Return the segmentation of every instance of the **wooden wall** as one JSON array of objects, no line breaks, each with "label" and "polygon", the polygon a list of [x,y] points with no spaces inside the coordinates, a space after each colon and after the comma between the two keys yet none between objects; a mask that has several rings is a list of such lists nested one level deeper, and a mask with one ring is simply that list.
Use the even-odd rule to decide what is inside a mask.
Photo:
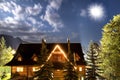
[{"label": "wooden wall", "polygon": [[[24,76],[28,78],[32,78],[34,74],[33,67],[40,67],[38,66],[12,66],[11,69],[12,76],[17,72],[17,68],[23,68],[23,71],[19,72],[18,73],[22,76]],[[57,79],[61,80],[65,80],[63,79],[64,77],[63,70],[54,70],[53,72],[54,80],[59,80]],[[85,66],[83,65],[84,66],[80,65],[77,65],[75,69],[77,70],[79,74],[79,78],[81,79],[78,80],[83,80],[81,78],[84,77],[85,79]]]},{"label": "wooden wall", "polygon": [[[15,73],[17,73],[21,76],[29,77],[33,77],[34,74],[33,67],[39,67],[37,66],[12,66],[11,69],[11,73],[12,77]],[[18,68],[23,68],[23,71],[17,71]]]}]

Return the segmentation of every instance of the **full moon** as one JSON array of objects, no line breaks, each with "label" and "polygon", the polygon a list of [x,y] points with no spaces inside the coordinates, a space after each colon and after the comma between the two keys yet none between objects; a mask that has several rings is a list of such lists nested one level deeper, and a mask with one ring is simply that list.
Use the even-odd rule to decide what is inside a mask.
[{"label": "full moon", "polygon": [[104,9],[102,5],[94,4],[92,5],[90,5],[88,9],[88,13],[91,18],[95,20],[99,20],[103,19],[104,15]]}]

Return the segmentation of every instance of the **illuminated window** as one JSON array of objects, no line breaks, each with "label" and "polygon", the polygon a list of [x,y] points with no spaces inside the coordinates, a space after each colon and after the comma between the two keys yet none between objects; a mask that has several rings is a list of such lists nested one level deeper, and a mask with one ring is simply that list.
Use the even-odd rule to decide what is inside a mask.
[{"label": "illuminated window", "polygon": [[34,53],[32,57],[33,61],[38,61],[38,58],[35,53]]},{"label": "illuminated window", "polygon": [[76,71],[77,68],[78,67],[74,67]]},{"label": "illuminated window", "polygon": [[82,67],[79,67],[79,71],[82,71]]},{"label": "illuminated window", "polygon": [[23,72],[23,67],[17,67],[17,72]]},{"label": "illuminated window", "polygon": [[58,68],[57,71],[60,71]]},{"label": "illuminated window", "polygon": [[33,60],[33,61],[37,61],[38,59],[38,57],[34,57]]},{"label": "illuminated window", "polygon": [[84,80],[84,77],[82,75],[81,80]]},{"label": "illuminated window", "polygon": [[22,61],[22,57],[18,57],[18,61]]},{"label": "illuminated window", "polygon": [[33,72],[40,70],[39,69],[39,67],[33,67],[32,70],[33,68]]}]

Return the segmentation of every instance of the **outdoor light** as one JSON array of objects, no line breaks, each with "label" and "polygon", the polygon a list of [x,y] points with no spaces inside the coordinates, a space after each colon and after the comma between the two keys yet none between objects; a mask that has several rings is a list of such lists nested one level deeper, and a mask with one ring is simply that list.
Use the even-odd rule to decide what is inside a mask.
[{"label": "outdoor light", "polygon": [[[69,60],[66,55],[64,51],[63,51],[59,45],[56,45],[55,47],[48,57],[46,61],[48,61],[52,55],[54,52],[55,54],[55,50],[58,49],[60,50],[60,54],[61,52],[67,60],[68,62]],[[57,51],[57,53],[58,53],[58,52]]]}]

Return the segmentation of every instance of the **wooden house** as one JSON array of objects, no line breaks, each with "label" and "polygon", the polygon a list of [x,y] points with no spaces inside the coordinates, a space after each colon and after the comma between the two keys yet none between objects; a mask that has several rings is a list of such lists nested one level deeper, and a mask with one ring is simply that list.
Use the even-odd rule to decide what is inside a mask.
[{"label": "wooden house", "polygon": [[[57,62],[59,62],[55,65],[54,74],[53,72],[54,76],[54,79],[52,80],[64,80],[64,75],[63,73],[64,69],[59,67],[63,65],[58,63],[62,63],[66,63],[64,62],[69,61],[68,54],[70,49],[71,54],[74,56],[74,60],[75,64],[74,63],[75,70],[77,70],[79,74],[79,80],[84,80],[85,76],[85,64],[84,55],[82,51],[81,44],[79,43],[70,43],[69,39],[67,43],[46,43],[46,47],[48,50],[49,55],[46,61],[50,60],[50,61],[54,63]],[[39,57],[38,57],[41,53],[41,51],[43,40],[42,43],[36,43],[24,44],[20,44],[13,59],[8,63],[5,65],[10,66],[11,66],[11,75],[13,79],[11,80],[33,80],[34,72],[42,65],[38,64]],[[18,75],[20,76],[17,76]],[[18,77],[15,77],[16,76]]]}]

